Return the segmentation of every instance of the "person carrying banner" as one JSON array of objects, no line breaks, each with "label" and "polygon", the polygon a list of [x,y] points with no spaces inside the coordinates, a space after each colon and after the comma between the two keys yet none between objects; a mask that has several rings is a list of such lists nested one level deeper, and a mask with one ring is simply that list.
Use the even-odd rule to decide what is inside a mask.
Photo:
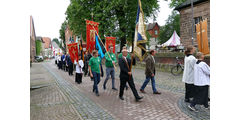
[{"label": "person carrying banner", "polygon": [[128,53],[126,49],[123,49],[122,52],[122,56],[123,54],[122,58],[119,59],[120,73],[120,87],[119,98],[122,100],[124,100],[123,96],[124,92],[124,86],[125,88],[127,81],[135,97],[135,99],[137,102],[143,98],[139,96],[134,83],[132,73],[130,70],[130,68],[131,60],[127,58],[127,55]]},{"label": "person carrying banner", "polygon": [[144,93],[145,93],[144,89],[150,80],[151,79],[153,94],[162,94],[156,90],[155,83],[155,72],[156,74],[155,69],[155,61],[154,57],[156,53],[156,52],[155,50],[151,50],[150,53],[150,55],[146,58],[145,62],[146,60],[146,67],[145,72],[146,78],[143,84],[140,89],[141,92]]},{"label": "person carrying banner", "polygon": [[100,81],[100,75],[103,74],[99,71],[102,71],[99,69],[101,69],[100,65],[100,61],[101,61],[99,57],[98,56],[98,52],[99,51],[95,50],[93,52],[93,57],[91,57],[91,59],[89,61],[89,67],[90,77],[94,79],[93,92],[95,92],[96,96],[99,96],[98,85]]},{"label": "person carrying banner", "polygon": [[[117,61],[116,58],[115,54],[113,52],[113,47],[111,46],[109,46],[109,52],[106,52],[105,55],[106,62],[105,60],[106,72],[106,78],[103,85],[104,91],[106,88],[106,84],[108,80],[110,75],[111,75],[112,81],[112,88],[113,90],[117,90],[115,87],[115,71],[114,66]],[[110,58],[109,56],[110,54]]]},{"label": "person carrying banner", "polygon": [[[118,56],[118,60],[120,58],[122,58],[122,54],[121,52]],[[129,53],[127,55],[128,60],[129,59],[131,59],[131,57]],[[125,46],[123,46],[122,49],[126,49],[127,51],[127,47]]]},{"label": "person carrying banner", "polygon": [[[122,51],[118,56],[118,62],[122,57]],[[131,57],[129,53],[127,53],[127,58],[131,60]],[[123,45],[122,50],[127,50],[127,48],[128,47],[124,46]],[[128,86],[127,83],[125,88],[127,89],[125,90],[128,90]],[[135,61],[134,59],[133,63],[134,61]],[[135,64],[136,63],[134,63],[134,64]]]},{"label": "person carrying banner", "polygon": [[75,82],[79,84],[82,83],[82,79],[83,71],[82,69],[84,66],[82,59],[80,58],[82,58],[79,54],[79,58],[78,62],[75,60],[76,69]]}]

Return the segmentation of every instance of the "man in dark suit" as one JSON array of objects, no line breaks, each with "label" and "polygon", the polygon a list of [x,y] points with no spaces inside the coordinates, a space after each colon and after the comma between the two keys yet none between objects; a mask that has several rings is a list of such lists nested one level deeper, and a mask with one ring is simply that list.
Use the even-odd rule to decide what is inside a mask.
[{"label": "man in dark suit", "polygon": [[134,84],[134,83],[131,71],[130,70],[131,61],[128,57],[127,59],[126,57],[128,53],[126,49],[123,49],[122,51],[123,57],[119,59],[120,73],[120,89],[119,98],[122,100],[124,100],[123,96],[124,90],[125,85],[126,87],[126,83],[127,81],[135,97],[136,101],[138,101],[144,97],[141,97],[139,96]]},{"label": "man in dark suit", "polygon": [[144,93],[145,93],[144,89],[150,80],[151,79],[153,94],[162,94],[156,90],[155,83],[155,61],[154,57],[156,53],[156,52],[155,50],[151,50],[150,53],[150,55],[146,58],[145,62],[146,60],[146,67],[145,71],[146,79],[143,84],[141,88],[140,89],[141,92]]},{"label": "man in dark suit", "polygon": [[67,54],[67,60],[68,70],[69,76],[73,75],[73,63],[72,62],[69,54]]}]

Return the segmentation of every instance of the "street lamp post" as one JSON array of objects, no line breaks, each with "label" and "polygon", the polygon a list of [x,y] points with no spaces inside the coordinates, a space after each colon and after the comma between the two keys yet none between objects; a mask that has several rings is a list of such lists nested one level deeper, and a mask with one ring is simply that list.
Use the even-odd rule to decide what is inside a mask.
[{"label": "street lamp post", "polygon": [[193,35],[194,23],[194,18],[193,5],[193,0],[191,0],[191,4],[192,14],[192,45],[194,45]]}]

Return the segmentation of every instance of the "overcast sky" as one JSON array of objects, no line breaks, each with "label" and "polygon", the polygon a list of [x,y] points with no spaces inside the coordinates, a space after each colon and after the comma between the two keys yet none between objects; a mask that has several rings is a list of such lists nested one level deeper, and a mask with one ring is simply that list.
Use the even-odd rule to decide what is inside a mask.
[{"label": "overcast sky", "polygon": [[[70,3],[70,0],[31,0],[30,15],[34,16],[33,17],[36,35],[39,36],[46,37],[50,37],[51,39],[55,38],[59,38],[59,30],[62,24],[66,17],[65,12],[67,8]],[[165,24],[165,21],[171,13],[172,9],[169,8],[168,5],[170,3],[163,0],[160,0],[160,11],[158,14],[157,22],[161,26]],[[149,22],[152,22],[152,20],[149,20]]]}]

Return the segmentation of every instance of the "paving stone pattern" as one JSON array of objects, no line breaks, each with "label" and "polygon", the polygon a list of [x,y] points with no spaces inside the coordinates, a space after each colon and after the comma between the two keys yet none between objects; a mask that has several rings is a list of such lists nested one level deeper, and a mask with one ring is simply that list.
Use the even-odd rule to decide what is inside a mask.
[{"label": "paving stone pattern", "polygon": [[86,96],[80,92],[80,90],[76,87],[74,86],[70,83],[62,78],[58,73],[54,72],[45,64],[42,65],[56,78],[57,83],[58,83],[60,88],[73,100],[74,104],[74,106],[77,110],[83,119],[88,119],[95,120],[99,119],[104,120],[110,120],[114,119],[111,115],[106,112],[100,107],[91,100]]},{"label": "paving stone pattern", "polygon": [[45,68],[43,68],[41,64],[33,64],[33,66],[30,71],[30,87],[36,89],[30,90],[30,119],[33,120],[81,120],[81,118],[73,106],[71,101],[69,101],[59,88],[56,83],[53,76],[49,74]]},{"label": "paving stone pattern", "polygon": [[[84,111],[88,115],[92,116],[92,111],[97,112],[102,110],[105,111],[103,115],[111,115],[112,119],[131,120],[146,120],[144,119],[153,120],[160,120],[164,119],[179,120],[186,120],[191,118],[185,114],[179,109],[177,104],[179,98],[183,95],[180,93],[176,93],[168,91],[160,88],[157,89],[163,93],[160,95],[156,95],[152,94],[152,90],[151,86],[147,86],[145,90],[148,93],[144,94],[138,93],[142,96],[145,96],[141,102],[136,102],[131,90],[125,90],[124,97],[125,100],[123,101],[118,98],[119,91],[115,91],[110,88],[112,88],[111,83],[111,78],[108,82],[106,91],[102,87],[105,77],[101,78],[101,83],[100,81],[99,88],[100,95],[98,98],[92,91],[93,80],[92,82],[89,77],[83,77],[83,83],[79,85],[75,83],[75,76],[69,76],[68,73],[57,69],[57,66],[54,65],[54,62],[50,62],[48,63],[44,63],[44,66],[49,69],[49,70],[59,81],[59,85],[63,86],[63,87],[69,95],[71,97],[74,99],[81,99],[79,105],[83,102],[84,109],[76,107],[78,111],[85,120],[86,118],[80,112]],[[89,110],[89,108],[93,103],[93,102],[100,107],[96,108]],[[119,79],[116,74],[116,86],[119,90]],[[139,91],[141,84],[136,81],[136,89]],[[97,117],[98,113],[94,117],[101,119],[101,117]],[[69,91],[79,91],[77,92],[71,92]],[[73,105],[78,105],[77,103]]]}]

